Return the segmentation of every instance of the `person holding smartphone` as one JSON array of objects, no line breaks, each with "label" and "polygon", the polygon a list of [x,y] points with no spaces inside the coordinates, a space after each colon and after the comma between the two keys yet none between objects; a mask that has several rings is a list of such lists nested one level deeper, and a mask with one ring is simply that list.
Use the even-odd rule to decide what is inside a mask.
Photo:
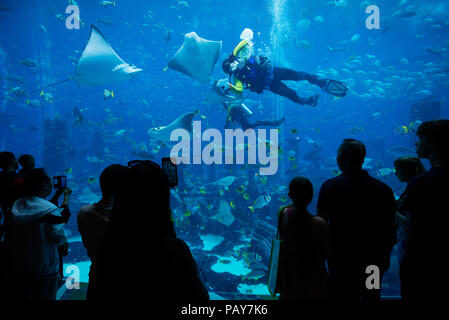
[{"label": "person holding smartphone", "polygon": [[[24,177],[25,196],[14,203],[11,210],[11,222],[7,231],[6,239],[9,264],[10,279],[9,290],[10,294],[9,298],[21,300],[56,300],[60,268],[60,255],[68,255],[68,242],[62,224],[68,221],[70,214],[68,206],[71,189],[58,187],[54,196],[50,201],[46,200],[52,190],[52,181],[43,168],[31,169]],[[64,193],[64,199],[61,207],[57,207],[57,201]]]}]

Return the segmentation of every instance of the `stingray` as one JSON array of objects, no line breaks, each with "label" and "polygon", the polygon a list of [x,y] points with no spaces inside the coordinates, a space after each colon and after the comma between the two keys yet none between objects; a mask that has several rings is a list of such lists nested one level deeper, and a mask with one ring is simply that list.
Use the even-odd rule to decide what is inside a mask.
[{"label": "stingray", "polygon": [[76,67],[75,74],[68,79],[56,82],[39,89],[40,90],[66,81],[73,80],[79,85],[84,85],[91,86],[108,84],[108,83],[126,80],[134,76],[143,70],[130,65],[120,58],[104,37],[98,28],[92,25],[88,42],[80,58]]},{"label": "stingray", "polygon": [[227,226],[229,226],[234,222],[235,218],[232,214],[230,206],[228,205],[226,201],[222,200],[220,200],[219,209],[218,208],[218,213],[210,218],[216,220],[221,223]]},{"label": "stingray", "polygon": [[173,130],[178,129],[183,129],[187,130],[191,135],[193,131],[192,122],[193,118],[199,111],[192,112],[186,113],[179,117],[175,120],[166,126],[161,126],[152,128],[147,131],[147,134],[151,137],[159,141],[163,142],[167,144],[170,142],[170,136]]},{"label": "stingray", "polygon": [[207,82],[212,72],[221,52],[222,45],[222,41],[213,41],[201,38],[194,31],[186,34],[183,44],[173,57],[168,63],[168,67],[175,70],[190,76],[202,83]]},{"label": "stingray", "polygon": [[216,186],[220,186],[228,190],[230,185],[238,178],[234,176],[227,176],[225,177],[220,179],[220,180],[207,184],[208,185]]}]

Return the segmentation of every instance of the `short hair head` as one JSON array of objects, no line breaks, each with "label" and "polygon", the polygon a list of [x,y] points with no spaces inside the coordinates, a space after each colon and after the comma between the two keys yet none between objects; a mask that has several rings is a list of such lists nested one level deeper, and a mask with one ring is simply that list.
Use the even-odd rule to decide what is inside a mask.
[{"label": "short hair head", "polygon": [[[441,120],[428,121],[421,124],[417,130],[417,135],[421,141],[426,141],[428,144],[429,151],[445,157],[447,159],[449,156],[449,148],[447,147],[449,139],[449,119],[439,119]],[[418,155],[422,157],[426,157],[419,154]]]},{"label": "short hair head", "polygon": [[122,184],[125,176],[128,169],[126,167],[119,164],[114,164],[109,166],[103,170],[100,176],[100,188],[102,192],[103,196],[114,196],[118,192],[119,188]]},{"label": "short hair head", "polygon": [[0,168],[4,170],[6,170],[10,165],[11,167],[12,162],[16,159],[13,153],[12,152],[4,151],[2,152],[0,152]]},{"label": "short hair head", "polygon": [[313,186],[309,179],[302,177],[295,177],[290,181],[289,188],[289,196],[297,207],[304,208],[305,210],[312,200],[313,196]]},{"label": "short hair head", "polygon": [[360,170],[363,164],[366,154],[366,150],[365,146],[361,141],[354,139],[344,139],[338,150],[337,155],[337,163],[341,171]]},{"label": "short hair head", "polygon": [[35,166],[35,160],[33,156],[31,155],[26,154],[21,156],[20,156],[18,160],[19,164],[25,169],[33,169]]},{"label": "short hair head", "polygon": [[230,56],[223,61],[222,65],[222,69],[225,73],[230,75],[232,74],[231,67],[231,63],[235,61],[237,59],[232,53]]},{"label": "short hair head", "polygon": [[52,188],[51,179],[43,168],[34,168],[27,172],[24,177],[24,187],[26,195],[36,195],[42,191],[47,191],[44,193],[50,193]]},{"label": "short hair head", "polygon": [[407,156],[402,157],[398,158],[394,161],[394,166],[396,171],[396,175],[397,175],[400,181],[405,182],[409,181],[413,177],[420,174],[425,172],[425,168],[419,158],[415,157]]},{"label": "short hair head", "polygon": [[138,227],[145,228],[152,225],[152,235],[176,235],[171,217],[170,204],[170,187],[168,178],[164,171],[157,165],[142,160],[142,162],[134,165],[128,169],[125,179],[114,201],[114,205],[113,214],[123,221],[123,225],[129,223],[133,225],[135,224],[131,217],[131,214],[138,215],[141,223]]}]

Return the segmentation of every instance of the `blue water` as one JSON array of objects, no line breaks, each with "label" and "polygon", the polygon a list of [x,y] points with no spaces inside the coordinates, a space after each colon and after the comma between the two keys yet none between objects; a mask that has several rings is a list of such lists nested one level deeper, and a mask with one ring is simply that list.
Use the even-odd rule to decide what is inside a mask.
[{"label": "blue water", "polygon": [[[269,92],[259,95],[252,93],[246,104],[254,112],[250,121],[275,118],[283,115],[287,118],[280,130],[280,144],[284,151],[278,173],[264,180],[254,176],[255,168],[227,165],[194,165],[181,167],[183,178],[176,189],[183,203],[172,199],[178,235],[188,242],[207,279],[209,290],[220,297],[231,297],[232,293],[257,294],[267,278],[241,279],[249,270],[264,270],[261,264],[267,264],[267,256],[239,238],[254,236],[253,220],[258,219],[274,226],[277,208],[285,203],[286,191],[276,192],[274,188],[288,185],[291,168],[296,174],[308,177],[314,183],[315,195],[309,211],[315,212],[316,199],[321,183],[334,175],[336,148],[342,139],[351,137],[365,141],[372,162],[369,173],[375,176],[378,168],[392,168],[392,162],[398,155],[387,150],[398,145],[414,149],[410,136],[394,134],[395,127],[410,125],[409,106],[417,102],[441,101],[440,118],[448,118],[449,54],[449,4],[445,1],[375,1],[381,11],[381,30],[368,30],[365,26],[367,1],[311,1],[263,0],[168,1],[116,0],[116,7],[101,7],[98,1],[77,0],[83,25],[80,30],[68,30],[65,26],[67,1],[6,1],[0,1],[0,149],[12,151],[17,155],[32,154],[38,167],[45,166],[50,175],[67,174],[73,191],[71,202],[72,217],[67,226],[72,242],[66,264],[78,263],[82,267],[85,281],[88,257],[78,237],[75,215],[83,204],[78,198],[86,187],[99,196],[98,177],[102,169],[113,163],[123,163],[138,158],[137,152],[145,150],[158,162],[169,153],[169,149],[150,141],[146,133],[149,128],[167,124],[183,113],[199,110],[203,127],[223,130],[226,116],[222,106],[208,103],[206,97],[210,84],[201,84],[186,75],[164,68],[183,42],[184,34],[193,31],[203,38],[223,41],[222,53],[210,78],[225,78],[220,66],[239,41],[240,32],[247,27],[254,30],[255,47],[271,58],[275,64],[344,81],[352,88],[346,98],[337,99],[306,83],[288,83],[302,95],[322,94],[317,108],[302,107]],[[145,70],[133,79],[100,87],[79,87],[72,81],[43,90],[53,95],[54,103],[46,103],[39,94],[39,87],[70,77],[87,42],[91,23],[98,27],[121,58]],[[239,257],[235,263],[215,264],[236,245],[243,245],[246,252],[260,254],[263,259],[238,268]],[[220,200],[235,204],[233,230],[242,230],[238,235],[211,218],[216,212]],[[394,249],[391,268],[384,281],[384,296],[399,296],[396,253]],[[205,195],[198,189],[202,186],[229,175],[240,177],[228,190],[209,189]],[[65,121],[66,135],[45,131],[44,120]],[[267,206],[253,213],[247,208],[262,194],[271,195],[272,200]],[[391,175],[379,178],[400,195],[405,186]],[[223,237],[222,241],[208,251],[203,249],[210,244],[201,239],[210,234]],[[318,160],[303,160],[316,144],[321,146]],[[25,97],[15,96],[9,89],[22,87],[27,92]],[[295,136],[302,138],[296,148],[289,146],[286,140]],[[83,122],[75,126],[74,108],[81,110]],[[234,189],[247,184],[248,201]],[[104,99],[104,88],[114,92],[114,99]],[[26,103],[27,98],[40,100],[40,106],[36,107]],[[63,164],[48,159],[52,154],[61,155]],[[28,67],[22,62],[27,59],[34,61],[38,67]],[[88,162],[87,157],[96,157],[100,163]],[[287,159],[290,150],[296,151],[294,158]],[[165,36],[167,29],[172,33],[168,43]],[[406,18],[404,12],[417,13]]]}]

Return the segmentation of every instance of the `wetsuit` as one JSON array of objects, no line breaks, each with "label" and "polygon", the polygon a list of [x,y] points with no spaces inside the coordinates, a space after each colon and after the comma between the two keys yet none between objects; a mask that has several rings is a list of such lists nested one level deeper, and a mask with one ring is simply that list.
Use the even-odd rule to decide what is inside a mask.
[{"label": "wetsuit", "polygon": [[243,111],[240,107],[231,107],[228,111],[227,123],[225,124],[227,125],[231,122],[235,121],[236,122],[241,126],[242,130],[246,130],[250,128],[254,129],[255,128],[259,126],[278,126],[282,123],[284,119],[269,121],[257,121],[254,123],[250,123],[247,117]]},{"label": "wetsuit", "polygon": [[252,55],[246,59],[239,56],[240,52],[250,45],[243,39],[234,50],[233,55],[239,59],[244,60],[244,65],[236,70],[231,77],[231,90],[238,94],[242,93],[245,85],[251,92],[262,93],[265,88],[274,93],[285,97],[298,104],[312,104],[315,99],[301,97],[292,89],[286,85],[281,81],[286,80],[296,81],[306,80],[310,83],[319,86],[323,85],[323,80],[314,75],[309,74],[305,72],[300,72],[287,68],[273,66],[269,58],[262,56],[258,56]]}]

